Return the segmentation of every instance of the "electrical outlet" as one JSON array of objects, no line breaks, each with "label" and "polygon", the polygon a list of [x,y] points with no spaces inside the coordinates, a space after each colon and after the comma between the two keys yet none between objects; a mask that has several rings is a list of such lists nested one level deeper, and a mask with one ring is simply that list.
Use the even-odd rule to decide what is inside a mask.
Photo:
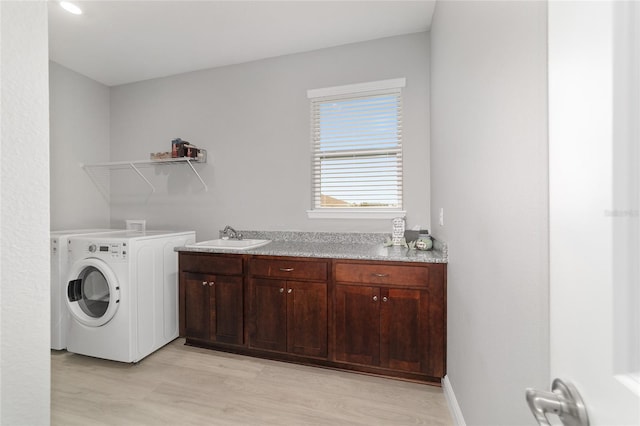
[{"label": "electrical outlet", "polygon": [[442,208],[440,209],[439,220],[439,224],[440,226],[444,226],[444,209]]}]

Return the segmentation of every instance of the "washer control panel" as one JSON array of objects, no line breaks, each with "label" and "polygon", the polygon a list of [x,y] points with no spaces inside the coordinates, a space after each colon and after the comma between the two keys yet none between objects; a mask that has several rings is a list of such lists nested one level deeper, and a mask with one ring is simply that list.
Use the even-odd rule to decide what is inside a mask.
[{"label": "washer control panel", "polygon": [[94,256],[101,257],[106,257],[114,259],[121,259],[123,260],[127,258],[127,242],[114,242],[104,243],[98,242],[89,242],[86,246],[86,253]]}]

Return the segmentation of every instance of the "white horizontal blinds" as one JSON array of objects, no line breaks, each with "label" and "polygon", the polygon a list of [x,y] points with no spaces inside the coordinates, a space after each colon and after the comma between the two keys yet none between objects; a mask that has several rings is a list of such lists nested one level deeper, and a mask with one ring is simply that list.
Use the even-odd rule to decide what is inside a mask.
[{"label": "white horizontal blinds", "polygon": [[315,208],[360,208],[364,207],[379,208],[402,208],[402,107],[401,90],[396,88],[350,95],[339,95],[312,99],[311,103],[313,156],[312,165],[313,204]]}]

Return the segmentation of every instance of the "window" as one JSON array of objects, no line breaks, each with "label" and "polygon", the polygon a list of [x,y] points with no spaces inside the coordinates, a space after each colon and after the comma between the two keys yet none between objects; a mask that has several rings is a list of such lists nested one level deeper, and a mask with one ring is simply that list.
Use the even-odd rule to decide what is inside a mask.
[{"label": "window", "polygon": [[392,218],[405,214],[402,210],[402,89],[405,85],[405,78],[312,90],[307,92],[311,101],[312,177],[312,208],[308,213],[310,218]]}]

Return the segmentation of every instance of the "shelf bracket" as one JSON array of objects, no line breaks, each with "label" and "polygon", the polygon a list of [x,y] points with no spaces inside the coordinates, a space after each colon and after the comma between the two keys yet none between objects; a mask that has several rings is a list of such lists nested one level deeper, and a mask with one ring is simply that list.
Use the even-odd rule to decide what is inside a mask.
[{"label": "shelf bracket", "polygon": [[155,188],[151,182],[147,179],[135,165],[133,162],[130,162],[129,165],[147,184],[151,189],[152,193],[155,193]]},{"label": "shelf bracket", "polygon": [[208,187],[200,175],[194,167],[191,160],[187,160],[186,162],[190,167],[193,172],[200,181],[206,193],[207,190],[208,192]]}]

